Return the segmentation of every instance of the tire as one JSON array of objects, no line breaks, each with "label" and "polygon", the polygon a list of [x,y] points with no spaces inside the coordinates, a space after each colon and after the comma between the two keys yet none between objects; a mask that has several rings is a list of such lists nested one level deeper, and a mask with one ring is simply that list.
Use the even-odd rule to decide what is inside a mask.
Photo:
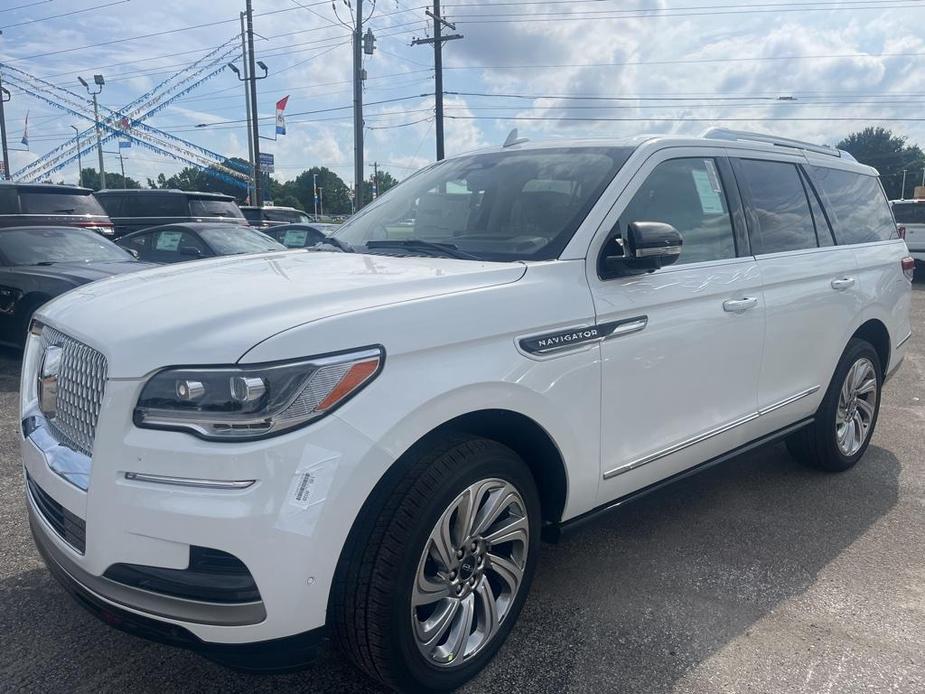
[{"label": "tire", "polygon": [[[332,588],[328,619],[336,643],[367,675],[399,691],[441,692],[456,689],[477,674],[496,653],[515,623],[528,592],[536,566],[540,529],[540,506],[534,479],[524,462],[508,447],[490,440],[452,434],[429,442],[423,448],[409,452],[413,461],[364,507],[342,552]],[[440,520],[461,518],[460,512],[447,516],[448,511],[465,507],[460,499],[474,499],[484,515],[489,503],[504,498],[499,520],[473,535],[479,538],[475,548],[467,539],[465,555],[442,562],[436,558],[447,554],[435,539]],[[427,621],[452,612],[453,616],[444,634],[425,646]],[[523,570],[516,588],[511,589],[514,571],[503,581],[506,560]],[[453,640],[453,634],[464,634],[463,621],[470,611],[475,612],[468,636]],[[526,527],[526,532],[501,535],[499,529],[516,527]],[[414,608],[412,595],[427,595],[426,602]],[[490,618],[489,601],[496,606],[494,622]],[[458,527],[453,540],[449,545],[460,546]],[[444,566],[455,562],[454,574]],[[498,537],[492,546],[484,538]],[[512,541],[498,541],[506,536],[517,537]]]},{"label": "tire", "polygon": [[[878,418],[883,380],[883,371],[878,354],[871,344],[861,339],[852,338],[839,361],[829,387],[812,424],[791,436],[787,441],[788,450],[800,462],[815,468],[832,472],[844,471],[853,467],[864,454],[873,435]],[[850,375],[854,384],[862,386],[864,393],[855,392],[848,380]],[[850,416],[846,424],[843,414],[846,410]],[[853,424],[855,412],[860,425]]]}]

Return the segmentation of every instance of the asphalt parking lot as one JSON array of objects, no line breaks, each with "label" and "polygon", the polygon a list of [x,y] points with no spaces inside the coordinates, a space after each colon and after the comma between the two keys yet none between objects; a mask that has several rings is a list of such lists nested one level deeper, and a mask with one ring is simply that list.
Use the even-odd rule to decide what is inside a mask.
[{"label": "asphalt parking lot", "polygon": [[[780,445],[754,452],[652,495],[557,545],[544,547],[537,577],[518,626],[491,666],[466,689],[472,692],[827,692],[925,692],[925,282],[914,284],[913,336],[905,363],[885,391],[877,433],[864,461],[846,474],[827,475],[800,468]],[[330,649],[311,669],[283,676],[251,676],[231,672],[189,653],[146,642],[108,628],[75,605],[46,572],[29,536],[18,451],[18,357],[0,351],[0,691],[225,691],[375,692],[375,688]]]}]

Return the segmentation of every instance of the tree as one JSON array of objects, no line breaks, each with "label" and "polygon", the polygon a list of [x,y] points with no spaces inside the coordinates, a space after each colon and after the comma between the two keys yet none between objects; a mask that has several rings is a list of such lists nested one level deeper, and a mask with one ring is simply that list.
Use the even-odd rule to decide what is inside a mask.
[{"label": "tree", "polygon": [[[168,178],[163,174],[159,174],[156,180],[147,179],[149,186],[153,188],[220,193],[235,197],[241,203],[248,196],[246,187],[209,173],[204,169],[196,167],[186,167]],[[228,167],[246,171],[248,165],[246,160],[236,158],[226,159],[224,163]]]},{"label": "tree", "polygon": [[[380,169],[378,173],[378,195],[381,195],[399,182],[387,171]],[[368,181],[364,181],[362,189],[364,205],[372,201],[373,197],[373,174]]]},{"label": "tree", "polygon": [[868,127],[863,130],[849,135],[837,144],[838,148],[847,151],[860,162],[876,168],[880,173],[885,190],[890,199],[903,198],[902,183],[904,168],[908,173],[906,193],[911,193],[913,183],[925,168],[925,155],[917,145],[907,145],[907,137],[895,135],[891,130],[880,127]]},{"label": "tree", "polygon": [[348,188],[344,182],[337,174],[325,167],[312,167],[302,173],[286,185],[291,185],[291,193],[300,203],[299,207],[310,213],[314,212],[313,183],[313,175],[317,175],[317,186],[322,189],[323,207],[324,214],[350,214],[352,206]]},{"label": "tree", "polygon": [[[123,180],[122,174],[106,171],[106,180],[107,188],[116,189],[122,188],[139,189],[142,187],[138,181],[128,176]],[[100,190],[100,178],[96,168],[84,168],[81,172],[81,181],[84,186],[96,190]]]}]

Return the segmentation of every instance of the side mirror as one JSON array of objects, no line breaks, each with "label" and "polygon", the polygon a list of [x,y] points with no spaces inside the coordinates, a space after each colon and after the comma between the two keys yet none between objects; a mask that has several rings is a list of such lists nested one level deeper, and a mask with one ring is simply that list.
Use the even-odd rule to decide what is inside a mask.
[{"label": "side mirror", "polygon": [[137,260],[141,259],[140,258],[140,254],[138,250],[134,248],[127,248],[123,249],[125,250]]},{"label": "side mirror", "polygon": [[683,240],[679,232],[669,223],[640,221],[630,223],[627,227],[625,244],[617,228],[605,244],[599,263],[599,273],[602,278],[652,272],[675,262],[680,256]]},{"label": "side mirror", "polygon": [[178,254],[181,256],[193,258],[202,258],[203,254],[199,248],[192,246],[181,246],[178,250]]}]

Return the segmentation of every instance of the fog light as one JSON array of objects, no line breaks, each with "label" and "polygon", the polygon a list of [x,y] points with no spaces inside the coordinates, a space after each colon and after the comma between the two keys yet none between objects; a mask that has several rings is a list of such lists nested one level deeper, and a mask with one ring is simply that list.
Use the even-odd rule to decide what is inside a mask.
[{"label": "fog light", "polygon": [[205,393],[205,387],[201,382],[192,380],[185,380],[181,381],[177,381],[176,388],[176,392],[178,399],[185,401],[192,401],[202,397]]}]

